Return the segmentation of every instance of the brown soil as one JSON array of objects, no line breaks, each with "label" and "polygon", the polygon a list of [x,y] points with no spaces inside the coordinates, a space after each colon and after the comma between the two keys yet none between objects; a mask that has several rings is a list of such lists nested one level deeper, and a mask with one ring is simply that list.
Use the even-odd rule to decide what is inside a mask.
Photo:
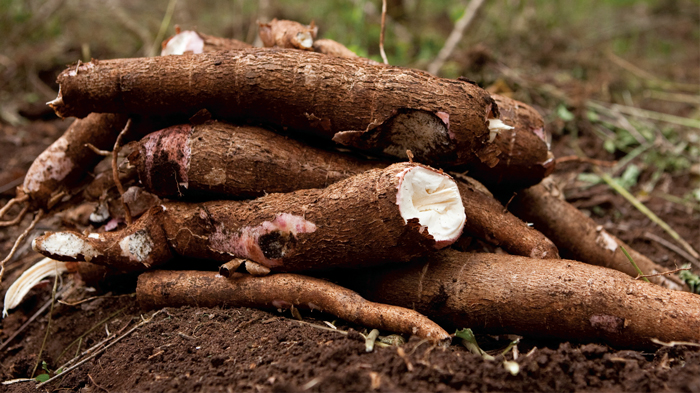
[{"label": "brown soil", "polygon": [[[543,342],[524,337],[518,345],[520,372],[514,377],[502,365],[502,357],[486,362],[457,343],[445,350],[413,338],[402,347],[378,348],[366,354],[360,327],[337,322],[339,330],[348,331],[347,335],[323,329],[332,316],[303,314],[305,324],[280,313],[241,308],[183,308],[164,310],[96,357],[42,388],[46,390],[93,391],[522,391],[602,390],[645,391],[698,391],[700,387],[700,349],[687,347],[661,348],[655,353],[620,350],[593,343]],[[107,295],[78,305],[55,304],[49,334],[41,356],[51,371],[112,334],[124,334],[155,312],[139,310],[133,297],[134,280],[127,279],[99,292]],[[573,201],[582,207],[598,206],[605,215],[593,217],[613,233],[653,259],[672,267],[680,258],[660,245],[642,238],[645,231],[667,238],[663,231],[611,191],[602,188],[576,194]],[[9,159],[0,176],[12,176],[25,170],[36,155],[66,128],[66,121],[37,122],[18,128],[3,126],[0,143],[0,155]],[[48,314],[44,313],[3,350],[0,379],[4,381],[31,376],[47,330]],[[698,212],[690,213],[661,199],[652,198],[647,204],[687,239],[699,239]],[[51,297],[51,282],[32,291],[27,301],[1,322],[0,339],[4,342]],[[39,259],[26,245],[9,265],[2,291],[25,269]],[[1,252],[4,257],[21,227],[0,230]],[[669,178],[671,193],[682,196],[689,188],[688,177]],[[505,347],[508,339],[479,336],[482,346],[495,350]],[[43,221],[32,235],[60,226],[67,220],[54,217]],[[36,391],[34,382],[21,382],[3,387],[8,392]],[[554,141],[557,156],[571,154],[566,138]],[[584,136],[579,145],[595,152],[596,138]],[[557,173],[578,172],[584,169],[580,164],[568,164]],[[86,298],[96,294],[78,290],[70,299]],[[610,159],[604,153],[590,154],[601,159]],[[2,204],[13,194],[10,190],[2,198]],[[44,373],[40,365],[36,374]]]}]

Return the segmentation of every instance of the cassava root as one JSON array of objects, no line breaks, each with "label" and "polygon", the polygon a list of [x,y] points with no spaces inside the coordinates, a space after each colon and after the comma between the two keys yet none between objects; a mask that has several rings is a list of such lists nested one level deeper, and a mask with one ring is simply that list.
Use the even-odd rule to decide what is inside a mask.
[{"label": "cassava root", "polygon": [[494,140],[493,145],[499,152],[497,157],[498,161],[493,167],[479,161],[470,167],[469,174],[489,187],[492,191],[503,190],[516,190],[532,186],[536,184],[553,172],[555,165],[554,157],[549,148],[549,137],[546,132],[544,121],[538,112],[531,107],[521,102],[507,97],[495,94],[491,96],[498,105],[501,121],[512,128],[501,130]]},{"label": "cassava root", "polygon": [[325,189],[301,190],[286,194],[270,194],[252,201],[218,201],[199,203],[168,202],[154,208],[122,231],[85,235],[72,232],[48,233],[36,239],[33,244],[35,250],[54,259],[68,261],[87,261],[127,271],[143,270],[166,263],[175,255],[223,261],[238,257],[252,260],[274,271],[299,271],[345,266],[366,266],[392,262],[403,262],[453,243],[461,234],[465,219],[464,209],[455,182],[446,174],[417,164],[399,163],[382,170],[371,170],[331,185]]},{"label": "cassava root", "polygon": [[92,114],[84,118],[75,120],[62,136],[58,139],[36,158],[25,177],[24,183],[18,190],[18,197],[27,196],[27,202],[32,210],[42,209],[47,210],[51,208],[50,203],[52,197],[72,188],[86,175],[88,170],[96,165],[103,157],[85,146],[88,142],[99,149],[111,149],[117,136],[126,123],[127,119],[126,115],[104,114]]},{"label": "cassava root", "polygon": [[216,119],[243,119],[273,124],[295,130],[308,130],[318,135],[352,147],[405,159],[407,150],[412,150],[417,161],[440,166],[448,166],[479,161],[495,163],[497,152],[487,148],[489,139],[507,127],[498,120],[498,108],[487,92],[470,83],[438,78],[421,71],[397,67],[374,66],[360,60],[346,59],[303,51],[275,49],[249,49],[182,56],[96,61],[71,67],[59,76],[60,94],[50,105],[61,116],[84,116],[91,112],[138,113],[165,115],[175,113],[192,114],[206,107]]},{"label": "cassava root", "polygon": [[[639,268],[646,274],[662,273],[666,270],[609,233],[589,217],[586,216],[574,206],[552,194],[546,187],[555,187],[548,182],[547,186],[540,184],[518,192],[508,205],[508,209],[524,221],[533,223],[535,228],[541,232],[555,243],[564,257],[595,265],[603,266],[623,272],[633,277],[638,275],[637,271],[619,247],[622,246],[628,251]],[[649,277],[652,282],[674,289],[681,289],[683,285],[674,275]],[[509,197],[506,193],[503,198]]]},{"label": "cassava root", "polygon": [[466,253],[450,250],[445,250],[429,256],[415,264],[396,266],[350,275],[340,275],[340,284],[357,291],[368,300],[412,308],[448,328],[469,327],[476,331],[491,334],[514,334],[545,338],[549,337],[587,342],[602,341],[614,346],[644,349],[655,349],[652,338],[664,341],[700,341],[700,296],[693,293],[670,290],[632,278],[614,270],[567,260],[540,260],[500,254]]},{"label": "cassava root", "polygon": [[197,195],[240,199],[257,197],[266,193],[287,192],[301,189],[320,188],[370,169],[387,167],[387,163],[379,161],[363,161],[340,153],[314,148],[258,127],[233,125],[214,121],[209,121],[202,124],[173,126],[150,134],[140,142],[137,152],[129,157],[129,161],[138,168],[139,177],[146,189],[160,196]]},{"label": "cassava root", "polygon": [[139,277],[136,291],[139,304],[144,308],[151,309],[189,305],[204,307],[228,306],[233,307],[251,307],[267,309],[287,309],[291,307],[320,311],[332,314],[347,321],[378,329],[410,335],[415,335],[448,346],[452,337],[439,326],[424,316],[410,309],[370,302],[362,298],[355,292],[323,280],[294,274],[275,274],[263,277],[255,277],[240,273],[232,273],[230,277],[224,277],[213,272],[193,271],[155,271],[143,273]]},{"label": "cassava root", "polygon": [[525,256],[538,259],[559,259],[558,250],[554,243],[541,233],[513,215],[508,213],[501,203],[492,196],[485,187],[474,180],[466,177],[456,179],[458,185],[463,204],[468,216],[464,230],[465,236],[474,235],[494,245],[501,247],[511,254]]},{"label": "cassava root", "polygon": [[[314,148],[257,127],[247,126],[236,126],[221,122],[210,121],[202,124],[174,126],[151,134],[139,143],[138,154],[132,154],[129,159],[138,169],[142,184],[147,190],[160,196],[195,195],[240,199],[260,196],[265,192],[289,192],[299,189],[320,188],[367,170],[387,166],[385,162],[360,160],[339,153]],[[465,225],[464,236],[477,236],[514,254],[538,258],[558,258],[557,249],[551,241],[508,212],[484,187],[466,176],[461,176],[457,182],[468,219]]]},{"label": "cassava root", "polygon": [[295,21],[285,20],[279,20],[275,18],[268,23],[259,23],[259,35],[262,42],[265,47],[269,47],[290,48],[309,51],[313,50],[313,44],[317,34],[318,29],[312,21],[310,25],[304,25]]}]

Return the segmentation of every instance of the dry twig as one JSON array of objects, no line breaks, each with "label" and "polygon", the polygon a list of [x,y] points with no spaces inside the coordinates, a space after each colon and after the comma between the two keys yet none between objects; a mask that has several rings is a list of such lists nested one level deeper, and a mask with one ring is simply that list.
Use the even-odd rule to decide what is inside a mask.
[{"label": "dry twig", "polygon": [[471,0],[466,8],[463,16],[457,21],[453,30],[450,34],[443,47],[440,51],[437,57],[428,67],[428,71],[432,74],[437,74],[450,56],[461,39],[466,29],[471,22],[484,1],[482,0]]},{"label": "dry twig", "polygon": [[117,162],[118,154],[120,149],[121,143],[123,137],[130,128],[132,120],[130,118],[126,124],[123,130],[119,134],[113,148],[112,157],[112,168],[113,180],[120,194],[121,199],[123,206],[126,221],[129,226],[132,222],[132,218],[130,210],[127,204],[124,200],[123,196],[125,192],[122,184],[118,174],[118,167]]},{"label": "dry twig", "polygon": [[674,274],[679,272],[682,271],[690,270],[690,268],[679,268],[672,270],[653,274],[645,275],[639,275],[634,279],[644,279],[650,277],[654,277],[664,275]]},{"label": "dry twig", "polygon": [[42,217],[44,213],[43,210],[39,210],[33,220],[24,232],[18,237],[13,246],[10,252],[7,257],[0,262],[0,282],[1,284],[5,269],[5,264],[12,259],[18,248],[30,231],[35,227],[37,223]]},{"label": "dry twig", "polygon": [[55,380],[59,377],[63,377],[69,372],[75,369],[105,351],[125,337],[129,335],[146,324],[152,321],[155,317],[161,313],[165,312],[165,309],[161,309],[153,314],[148,319],[144,319],[138,324],[128,331],[114,340],[103,348],[95,352],[91,355],[79,362],[65,370],[60,374],[56,375],[48,380],[37,385],[36,388],[39,388]]},{"label": "dry twig", "polygon": [[694,265],[695,267],[700,269],[700,262],[698,259],[694,258],[689,254],[680,248],[660,237],[653,234],[649,232],[645,232],[644,237],[651,240],[655,241],[678,254],[683,257]]},{"label": "dry twig", "polygon": [[389,64],[384,48],[384,44],[385,32],[386,22],[387,4],[386,0],[382,0],[382,6],[381,23],[380,40],[379,44],[381,56],[383,60],[384,64]]}]

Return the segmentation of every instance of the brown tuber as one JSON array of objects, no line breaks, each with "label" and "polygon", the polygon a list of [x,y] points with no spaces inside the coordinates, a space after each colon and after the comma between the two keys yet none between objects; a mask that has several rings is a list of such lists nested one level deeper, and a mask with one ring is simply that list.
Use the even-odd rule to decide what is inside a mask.
[{"label": "brown tuber", "polygon": [[[564,257],[595,265],[603,266],[623,272],[633,277],[637,277],[638,273],[619,247],[625,247],[643,273],[648,274],[662,273],[666,270],[610,234],[593,220],[585,215],[574,206],[552,194],[543,183],[518,192],[508,206],[509,210],[523,220],[533,223],[534,227],[550,239],[557,245]],[[653,282],[674,289],[681,289],[683,284],[676,277],[669,275],[648,278]],[[554,187],[549,182],[547,186]]]},{"label": "brown tuber", "polygon": [[484,186],[472,179],[461,177],[457,182],[464,207],[468,217],[464,230],[465,235],[474,235],[504,249],[509,253],[539,259],[559,259],[558,250],[554,243],[537,230],[529,227],[527,224],[508,212],[501,203],[492,196]]},{"label": "brown tuber", "polygon": [[340,153],[314,148],[258,127],[233,125],[214,121],[210,121],[202,124],[173,126],[150,134],[140,141],[137,154],[132,154],[129,159],[138,169],[140,179],[146,189],[160,196],[199,195],[214,197],[243,199],[261,196],[266,193],[287,192],[301,189],[320,188],[370,169],[385,167],[389,164],[378,161],[363,161]]},{"label": "brown tuber", "polygon": [[218,201],[199,203],[166,203],[151,210],[122,231],[85,235],[72,232],[47,233],[32,242],[35,250],[54,259],[68,261],[87,261],[127,271],[144,270],[168,262],[174,255],[223,261],[237,257],[249,259],[273,271],[300,271],[340,266],[359,267],[391,262],[405,262],[453,243],[461,234],[465,219],[464,209],[455,182],[446,174],[418,164],[399,163],[382,170],[371,170],[334,184],[324,189],[301,190],[286,194],[270,194],[252,201]]},{"label": "brown tuber", "polygon": [[355,292],[323,280],[294,274],[275,274],[264,277],[255,277],[240,273],[232,273],[230,277],[224,277],[213,272],[191,271],[155,271],[140,274],[136,291],[139,304],[144,308],[152,309],[166,307],[177,307],[187,305],[202,307],[228,306],[233,307],[251,307],[269,309],[288,309],[292,307],[327,312],[345,320],[365,326],[410,335],[416,335],[447,346],[452,337],[439,326],[424,316],[410,309],[370,302],[362,298]]},{"label": "brown tuber", "polygon": [[[137,168],[144,187],[160,196],[196,195],[238,199],[257,197],[267,192],[285,192],[309,188],[320,188],[372,168],[384,167],[388,164],[378,161],[365,161],[349,157],[340,153],[317,149],[257,127],[232,125],[221,122],[210,121],[202,124],[174,126],[151,134],[139,142],[138,153],[130,156],[130,160]],[[465,225],[464,236],[476,236],[515,254],[538,258],[558,258],[557,250],[553,243],[510,213],[477,181],[461,175],[457,182],[468,219]]]},{"label": "brown tuber", "polygon": [[491,334],[515,334],[536,337],[583,341],[601,341],[617,347],[628,347],[642,349],[654,349],[653,338],[663,341],[700,341],[700,296],[692,293],[669,290],[656,285],[633,279],[623,273],[605,268],[567,260],[536,260],[524,257],[496,254],[468,253],[446,250],[431,255],[415,264],[390,267],[341,277],[340,284],[357,291],[368,300],[412,308],[449,329],[469,327],[476,331]]},{"label": "brown tuber", "polygon": [[273,19],[270,23],[259,23],[259,36],[265,47],[269,47],[290,48],[302,50],[313,50],[313,44],[317,34],[318,29],[313,21],[308,26],[294,21]]},{"label": "brown tuber", "polygon": [[544,122],[540,114],[531,107],[521,102],[507,97],[495,94],[491,96],[498,105],[501,121],[512,128],[503,129],[494,139],[493,146],[498,149],[497,164],[491,166],[479,161],[470,167],[469,174],[483,183],[493,190],[515,190],[525,188],[536,184],[553,172],[555,165],[554,157],[549,148],[549,136],[546,132]]},{"label": "brown tuber", "polygon": [[118,135],[126,125],[127,117],[123,115],[107,114],[99,114],[95,113],[84,118],[75,120],[65,133],[36,158],[26,175],[23,186],[18,189],[18,198],[26,194],[29,198],[29,204],[35,209],[50,209],[53,197],[66,190],[70,191],[87,173],[86,168],[92,168],[103,158],[85,145],[89,143],[99,149],[111,149]]},{"label": "brown tuber", "polygon": [[344,58],[355,58],[359,57],[358,55],[340,43],[333,40],[327,39],[321,39],[314,41],[313,46],[314,51],[320,53],[333,56]]},{"label": "brown tuber", "polygon": [[167,114],[180,113],[191,115],[206,107],[216,119],[238,119],[273,124],[295,130],[307,130],[327,139],[371,152],[406,159],[406,150],[411,150],[418,161],[437,166],[450,166],[478,161],[494,162],[497,152],[489,148],[489,139],[508,127],[498,120],[498,109],[487,92],[477,86],[463,81],[442,79],[421,71],[398,67],[368,65],[364,60],[339,58],[310,52],[278,49],[249,49],[182,56],[96,61],[71,67],[59,76],[60,96],[49,104],[61,116],[84,116],[91,112]]}]

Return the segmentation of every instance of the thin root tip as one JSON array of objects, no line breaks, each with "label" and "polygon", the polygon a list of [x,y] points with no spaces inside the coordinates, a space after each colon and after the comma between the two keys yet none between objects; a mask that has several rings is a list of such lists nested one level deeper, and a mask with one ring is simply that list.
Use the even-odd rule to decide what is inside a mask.
[{"label": "thin root tip", "polygon": [[60,96],[57,97],[57,98],[53,100],[46,103],[49,106],[53,109],[54,109],[55,111],[57,106],[61,106],[63,103],[62,97]]}]

